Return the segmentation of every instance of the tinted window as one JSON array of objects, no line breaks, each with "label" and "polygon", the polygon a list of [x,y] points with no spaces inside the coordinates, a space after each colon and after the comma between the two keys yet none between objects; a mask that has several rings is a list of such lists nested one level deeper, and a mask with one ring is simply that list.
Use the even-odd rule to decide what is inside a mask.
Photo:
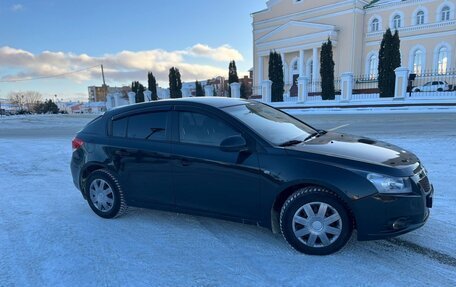
[{"label": "tinted window", "polygon": [[128,122],[128,118],[120,118],[122,119],[114,120],[112,123],[112,136],[117,137],[125,137],[126,135],[127,126]]},{"label": "tinted window", "polygon": [[190,112],[180,112],[179,117],[179,129],[180,141],[186,143],[199,144],[204,145],[219,146],[223,140],[231,136],[240,134],[220,120],[215,118],[198,113]]},{"label": "tinted window", "polygon": [[156,140],[166,140],[166,128],[167,124],[168,112],[155,112],[153,113],[147,113],[136,115],[129,117],[127,137],[131,138],[139,139]]},{"label": "tinted window", "polygon": [[224,110],[244,123],[255,131],[272,144],[279,145],[291,140],[303,140],[316,131],[302,122],[301,122],[291,117],[287,114],[271,107],[257,102],[252,102],[245,105],[234,106],[225,108]]}]

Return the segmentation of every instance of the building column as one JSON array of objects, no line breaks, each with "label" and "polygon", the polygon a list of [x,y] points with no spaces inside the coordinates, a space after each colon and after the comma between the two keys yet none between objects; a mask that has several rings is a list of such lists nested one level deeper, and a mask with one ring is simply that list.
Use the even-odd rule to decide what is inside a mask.
[{"label": "building column", "polygon": [[283,52],[281,52],[281,56],[283,67],[284,83],[287,84],[289,83],[289,78],[288,65],[286,61],[285,53]]},{"label": "building column", "polygon": [[298,85],[298,102],[304,102],[307,100],[308,92],[308,88],[307,90],[309,78],[305,76],[304,71],[304,50],[300,50],[299,53],[298,68],[299,72]]},{"label": "building column", "polygon": [[304,73],[304,64],[305,66],[304,61],[305,61],[304,56],[304,50],[300,50],[299,53],[299,61],[298,65],[299,73],[299,77],[301,77],[305,76]]},{"label": "building column", "polygon": [[313,48],[313,52],[312,69],[312,92],[315,92],[316,90],[316,83],[315,83],[318,79],[318,68],[319,64],[318,57],[318,48],[314,47],[316,48]]},{"label": "building column", "polygon": [[394,100],[404,100],[406,96],[407,90],[408,80],[409,70],[405,67],[399,67],[395,69],[396,80],[395,81]]},{"label": "building column", "polygon": [[263,64],[264,66],[263,56],[259,56],[258,61],[258,85],[260,85],[261,87],[263,80],[264,69]]}]

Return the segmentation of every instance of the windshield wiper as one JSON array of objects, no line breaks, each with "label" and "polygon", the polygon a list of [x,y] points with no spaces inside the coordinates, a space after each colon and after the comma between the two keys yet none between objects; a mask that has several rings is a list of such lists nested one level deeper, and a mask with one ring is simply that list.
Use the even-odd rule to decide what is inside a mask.
[{"label": "windshield wiper", "polygon": [[305,138],[303,142],[305,142],[315,137],[318,137],[327,133],[327,132],[323,130],[319,130],[311,134],[307,137]]},{"label": "windshield wiper", "polygon": [[304,141],[293,139],[295,140],[290,140],[279,145],[281,147],[286,147],[296,145],[301,143]]}]

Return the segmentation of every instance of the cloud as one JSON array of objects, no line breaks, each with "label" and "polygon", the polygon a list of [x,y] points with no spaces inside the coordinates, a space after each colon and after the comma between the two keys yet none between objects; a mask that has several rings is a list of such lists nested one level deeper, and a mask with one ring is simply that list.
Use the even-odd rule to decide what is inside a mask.
[{"label": "cloud", "polygon": [[21,4],[15,4],[11,6],[11,10],[14,12],[18,12],[22,10],[23,10],[24,6]]},{"label": "cloud", "polygon": [[2,80],[17,80],[26,78],[43,77],[65,74],[61,77],[80,83],[84,81],[100,79],[100,69],[96,68],[76,73],[64,74],[73,71],[79,70],[84,68],[103,64],[107,81],[112,84],[130,82],[134,80],[146,81],[146,71],[152,71],[159,82],[166,83],[168,78],[169,69],[174,66],[180,69],[183,81],[202,80],[226,74],[226,69],[211,65],[193,64],[186,62],[186,57],[208,57],[217,61],[227,61],[233,59],[243,59],[242,55],[236,50],[226,45],[215,48],[199,44],[185,50],[169,51],[158,49],[139,51],[123,51],[113,54],[107,54],[97,57],[84,54],[76,54],[68,52],[61,52],[45,51],[35,54],[25,50],[5,46],[0,48],[0,57]]},{"label": "cloud", "polygon": [[188,49],[190,55],[207,57],[217,61],[229,61],[234,60],[239,61],[243,61],[243,57],[241,53],[237,50],[228,45],[223,45],[219,47],[215,48],[211,48],[210,46],[202,44],[197,44],[192,47]]}]

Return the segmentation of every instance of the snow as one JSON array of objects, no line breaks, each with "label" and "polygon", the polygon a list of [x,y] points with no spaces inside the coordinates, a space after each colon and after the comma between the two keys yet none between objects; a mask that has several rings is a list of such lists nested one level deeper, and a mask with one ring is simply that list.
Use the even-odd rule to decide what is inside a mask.
[{"label": "snow", "polygon": [[305,109],[295,108],[291,109],[287,107],[288,108],[283,108],[284,111],[293,115],[320,114],[335,114],[333,113],[342,114],[369,114],[402,113],[400,114],[409,113],[413,114],[422,113],[456,113],[456,106],[408,106],[404,107],[374,107],[352,108],[309,108]]},{"label": "snow", "polygon": [[[94,214],[73,185],[69,169],[71,150],[71,139],[74,133],[90,120],[89,116],[34,116],[0,119],[0,286],[190,286],[321,286],[325,285],[376,286],[456,286],[456,208],[456,191],[454,185],[456,181],[456,153],[452,152],[456,142],[454,129],[439,130],[431,136],[426,132],[408,134],[403,130],[395,131],[372,129],[370,134],[416,152],[429,171],[436,190],[434,207],[428,222],[423,228],[390,241],[358,242],[353,238],[343,250],[333,255],[324,257],[306,256],[293,251],[280,236],[262,228],[208,218],[133,208],[126,216],[113,220],[104,220]],[[325,127],[338,125],[326,116],[315,117],[312,124]],[[435,123],[440,121],[440,115],[435,115]],[[429,123],[423,123],[424,132]],[[349,128],[358,129],[355,123]]]}]

